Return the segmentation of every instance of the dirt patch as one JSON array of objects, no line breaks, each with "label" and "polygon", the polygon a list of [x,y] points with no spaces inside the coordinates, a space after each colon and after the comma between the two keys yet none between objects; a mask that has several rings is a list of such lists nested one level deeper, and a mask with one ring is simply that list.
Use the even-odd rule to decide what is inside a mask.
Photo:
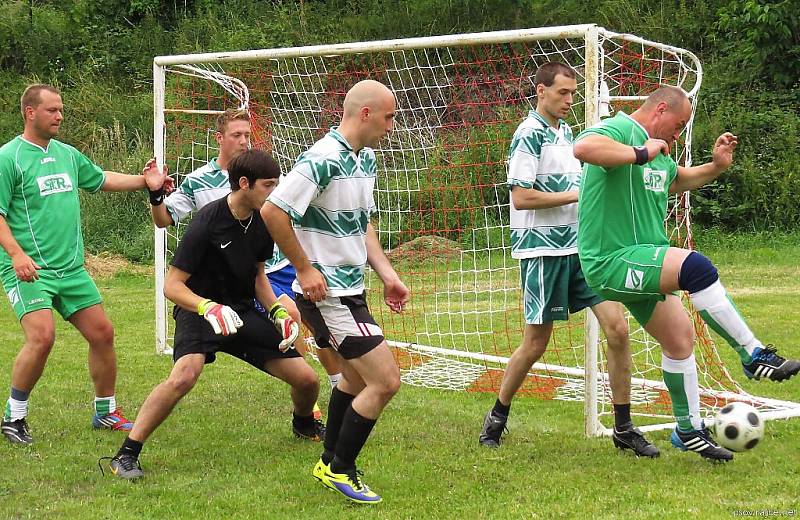
[{"label": "dirt patch", "polygon": [[407,260],[422,260],[432,258],[445,259],[450,257],[457,256],[461,253],[462,249],[459,243],[445,238],[433,235],[426,235],[406,242],[392,250],[388,255],[392,261]]},{"label": "dirt patch", "polygon": [[120,255],[103,252],[97,255],[93,255],[88,253],[85,256],[85,266],[90,275],[95,278],[110,278],[119,273],[147,274],[153,270],[146,266],[137,265],[132,263]]}]

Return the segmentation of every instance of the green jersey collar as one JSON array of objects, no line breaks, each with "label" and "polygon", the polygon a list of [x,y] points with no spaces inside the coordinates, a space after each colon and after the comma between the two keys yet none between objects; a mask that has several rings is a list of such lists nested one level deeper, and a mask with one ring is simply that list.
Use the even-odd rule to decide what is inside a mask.
[{"label": "green jersey collar", "polygon": [[355,153],[353,148],[343,135],[338,132],[338,127],[331,127],[330,132],[329,130],[329,135],[335,139],[344,146],[347,151]]},{"label": "green jersey collar", "polygon": [[[534,109],[529,111],[529,117],[533,117],[539,120],[546,128],[551,126],[549,122],[540,114]],[[559,118],[557,121],[558,124],[557,129],[560,130],[566,123],[565,121]]]},{"label": "green jersey collar", "polygon": [[633,123],[635,127],[637,127],[641,130],[645,137],[645,141],[651,138],[645,128],[638,122],[633,118],[621,110],[617,115],[617,117],[624,117],[628,119]]},{"label": "green jersey collar", "polygon": [[19,135],[18,138],[25,143],[36,148],[40,150],[45,154],[49,153],[49,147],[53,140],[48,141],[48,147],[44,148],[26,139],[21,135]]}]

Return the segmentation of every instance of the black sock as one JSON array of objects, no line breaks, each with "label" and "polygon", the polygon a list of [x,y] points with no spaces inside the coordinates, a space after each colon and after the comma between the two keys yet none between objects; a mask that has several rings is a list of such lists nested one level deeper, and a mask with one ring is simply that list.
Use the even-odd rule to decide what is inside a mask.
[{"label": "black sock", "polygon": [[497,399],[492,412],[496,415],[500,415],[506,417],[510,414],[510,408],[511,404],[503,405],[499,399]]},{"label": "black sock", "polygon": [[342,427],[338,441],[336,445],[335,456],[331,463],[331,472],[341,473],[355,468],[355,460],[366,442],[377,420],[363,417],[354,410],[351,404],[348,408],[343,421]]},{"label": "black sock", "polygon": [[321,458],[325,464],[329,464],[333,458],[345,414],[355,396],[339,390],[338,385],[332,390],[328,408],[328,413],[324,443],[324,452]]},{"label": "black sock", "polygon": [[314,418],[313,413],[308,416],[300,416],[292,412],[293,419],[292,420],[293,426],[300,428],[309,428],[313,427],[314,423]]},{"label": "black sock", "polygon": [[135,458],[138,458],[144,443],[133,440],[128,437],[126,437],[116,456],[127,454],[131,455]]},{"label": "black sock", "polygon": [[630,412],[630,403],[625,404],[615,404],[613,405],[615,421],[615,428],[618,432],[629,430],[632,426],[632,422]]}]

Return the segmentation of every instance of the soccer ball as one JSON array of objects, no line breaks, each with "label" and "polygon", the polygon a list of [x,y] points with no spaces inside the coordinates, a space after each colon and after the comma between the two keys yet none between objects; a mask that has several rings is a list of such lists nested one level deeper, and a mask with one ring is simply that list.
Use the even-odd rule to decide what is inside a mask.
[{"label": "soccer ball", "polygon": [[714,428],[716,440],[721,446],[736,452],[746,451],[756,446],[763,437],[764,433],[764,422],[755,408],[748,404],[741,402],[731,402],[720,409],[714,419]]}]

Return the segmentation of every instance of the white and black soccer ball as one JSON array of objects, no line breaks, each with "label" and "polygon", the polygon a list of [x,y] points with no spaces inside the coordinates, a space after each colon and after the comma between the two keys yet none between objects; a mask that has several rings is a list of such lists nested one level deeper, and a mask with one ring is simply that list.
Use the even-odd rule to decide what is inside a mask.
[{"label": "white and black soccer ball", "polygon": [[720,409],[714,419],[715,440],[722,446],[730,450],[737,452],[749,450],[756,446],[764,436],[764,422],[756,408],[743,402],[731,402]]}]

